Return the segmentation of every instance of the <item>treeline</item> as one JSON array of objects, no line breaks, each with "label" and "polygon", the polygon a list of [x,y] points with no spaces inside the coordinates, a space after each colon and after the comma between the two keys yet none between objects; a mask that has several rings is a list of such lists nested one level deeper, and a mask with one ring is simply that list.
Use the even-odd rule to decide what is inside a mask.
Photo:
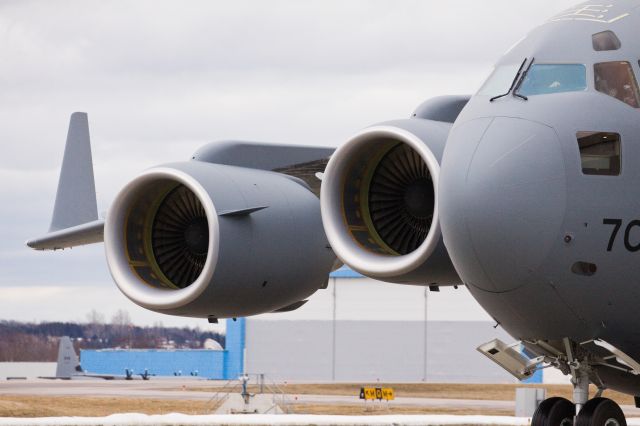
[{"label": "treeline", "polygon": [[224,348],[225,336],[214,331],[203,331],[199,327],[191,328],[164,327],[160,322],[150,327],[133,326],[127,311],[118,311],[108,323],[102,314],[93,311],[88,314],[86,323],[48,322],[34,323],[27,323],[12,321],[0,321],[0,362],[43,362],[56,361],[57,357],[59,338],[63,336],[71,337],[77,350],[84,349],[123,348],[154,349],[188,348],[201,349],[206,339],[217,340]]}]

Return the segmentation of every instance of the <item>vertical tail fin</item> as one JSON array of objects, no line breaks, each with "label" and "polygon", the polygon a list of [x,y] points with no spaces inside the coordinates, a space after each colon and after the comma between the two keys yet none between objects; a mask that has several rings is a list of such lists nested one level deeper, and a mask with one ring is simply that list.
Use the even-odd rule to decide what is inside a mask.
[{"label": "vertical tail fin", "polygon": [[82,372],[77,354],[76,353],[71,340],[68,336],[64,336],[60,339],[56,373],[56,377],[59,378],[69,379],[74,375],[76,375]]},{"label": "vertical tail fin", "polygon": [[52,220],[49,232],[65,229],[97,220],[98,218],[95,187],[87,113],[82,112],[75,112],[71,116],[57,192]]},{"label": "vertical tail fin", "polygon": [[103,241],[104,220],[98,219],[96,195],[88,123],[87,114],[82,112],[75,112],[71,116],[67,138],[51,224],[48,233],[44,235],[26,242],[29,247],[39,250],[53,250],[82,245],[95,243]]}]

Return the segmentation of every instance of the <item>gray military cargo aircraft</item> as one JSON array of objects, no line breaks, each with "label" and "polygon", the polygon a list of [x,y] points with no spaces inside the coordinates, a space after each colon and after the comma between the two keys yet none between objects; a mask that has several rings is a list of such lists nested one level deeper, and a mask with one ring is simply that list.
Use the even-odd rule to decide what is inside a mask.
[{"label": "gray military cargo aircraft", "polygon": [[[55,376],[40,376],[39,379],[58,379],[62,380],[81,379],[127,380],[133,380],[136,376],[132,370],[125,369],[124,375],[98,374],[84,371],[80,364],[79,358],[76,352],[72,341],[69,336],[64,336],[60,338],[57,363]],[[147,381],[152,376],[146,369],[143,373],[139,373],[140,378]]]},{"label": "gray military cargo aircraft", "polygon": [[[554,367],[571,376],[574,389],[573,402],[555,396],[544,401],[533,416],[532,425],[626,425],[625,417],[616,402],[600,397],[604,389],[613,389],[633,395],[640,406],[640,332],[634,331],[640,305],[638,252],[640,248],[640,204],[634,196],[640,172],[634,161],[640,157],[640,92],[637,81],[640,70],[640,0],[612,0],[604,4],[585,3],[556,16],[534,30],[500,59],[493,73],[475,96],[448,96],[432,99],[419,106],[409,119],[390,121],[366,128],[336,149],[229,141],[204,145],[188,161],[162,165],[145,171],[122,189],[102,221],[97,214],[87,120],[82,112],[72,116],[50,232],[27,243],[31,248],[48,250],[104,241],[109,269],[120,290],[138,305],[160,313],[216,319],[296,309],[315,291],[326,286],[328,273],[341,262],[369,277],[400,284],[438,286],[464,284],[491,316],[518,341],[510,345],[495,339],[477,349],[521,380],[540,368]],[[590,400],[589,383],[599,390]]]}]

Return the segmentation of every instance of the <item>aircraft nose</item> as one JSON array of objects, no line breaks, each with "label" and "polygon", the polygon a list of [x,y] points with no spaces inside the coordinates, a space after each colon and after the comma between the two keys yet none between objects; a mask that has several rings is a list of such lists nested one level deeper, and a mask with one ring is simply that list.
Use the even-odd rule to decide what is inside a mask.
[{"label": "aircraft nose", "polygon": [[504,292],[516,289],[529,281],[548,256],[553,245],[561,235],[561,228],[566,207],[566,180],[562,150],[555,129],[543,124],[523,119],[497,117],[478,119],[454,126],[449,136],[442,163],[439,186],[439,201],[443,238],[456,269],[466,284],[491,292]]}]

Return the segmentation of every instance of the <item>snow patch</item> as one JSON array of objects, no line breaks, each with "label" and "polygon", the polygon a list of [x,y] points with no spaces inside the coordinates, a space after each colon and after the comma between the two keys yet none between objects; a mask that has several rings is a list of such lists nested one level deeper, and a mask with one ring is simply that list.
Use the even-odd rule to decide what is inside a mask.
[{"label": "snow patch", "polygon": [[[295,426],[311,424],[321,426],[359,426],[363,425],[382,426],[414,426],[488,425],[529,426],[531,418],[501,416],[447,415],[394,415],[360,416],[311,415],[188,415],[175,413],[164,415],[150,415],[131,413],[125,413],[101,417],[59,417],[37,418],[0,418],[0,426],[90,426],[150,425],[167,426],[217,425],[240,426],[273,425]],[[626,420],[629,426],[640,426],[640,418],[631,418]]]}]

